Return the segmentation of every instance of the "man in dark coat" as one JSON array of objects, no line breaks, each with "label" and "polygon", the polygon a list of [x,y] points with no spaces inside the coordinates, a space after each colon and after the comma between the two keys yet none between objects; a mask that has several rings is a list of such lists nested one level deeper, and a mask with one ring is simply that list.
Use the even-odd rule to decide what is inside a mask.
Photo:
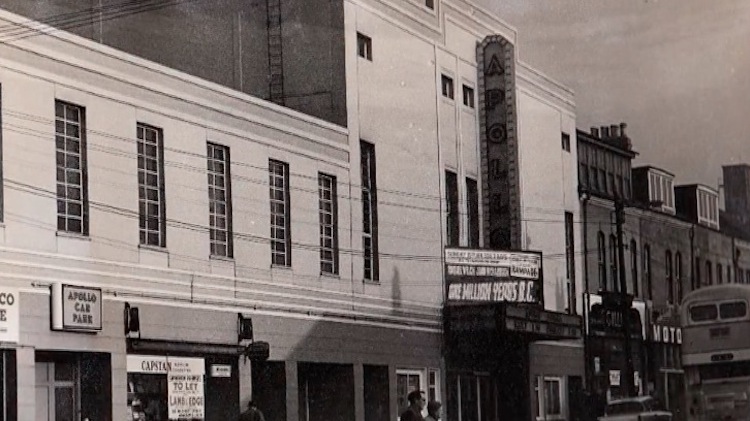
[{"label": "man in dark coat", "polygon": [[400,421],[425,421],[422,415],[422,411],[425,405],[425,399],[423,395],[423,392],[419,390],[416,390],[409,393],[407,397],[410,405],[400,416]]},{"label": "man in dark coat", "polygon": [[239,421],[265,421],[264,415],[257,407],[252,400],[248,402],[248,409],[239,416]]}]

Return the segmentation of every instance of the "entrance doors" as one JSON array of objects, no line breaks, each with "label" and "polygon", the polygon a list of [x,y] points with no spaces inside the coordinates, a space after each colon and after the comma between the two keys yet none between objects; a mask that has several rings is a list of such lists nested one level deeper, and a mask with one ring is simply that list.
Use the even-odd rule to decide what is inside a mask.
[{"label": "entrance doors", "polygon": [[36,370],[36,421],[74,421],[79,410],[77,387],[77,364],[70,362],[37,362],[35,366]]}]

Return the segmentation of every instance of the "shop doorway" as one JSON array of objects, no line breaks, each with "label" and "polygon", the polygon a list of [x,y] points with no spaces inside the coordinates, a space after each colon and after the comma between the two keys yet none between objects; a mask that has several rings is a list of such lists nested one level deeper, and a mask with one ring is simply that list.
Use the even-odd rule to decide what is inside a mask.
[{"label": "shop doorway", "polygon": [[77,390],[77,368],[75,362],[37,362],[35,366],[36,376],[36,421],[74,421],[80,409]]},{"label": "shop doorway", "polygon": [[35,393],[36,421],[76,421],[84,419],[111,421],[111,361],[110,354],[37,351],[35,365]]}]

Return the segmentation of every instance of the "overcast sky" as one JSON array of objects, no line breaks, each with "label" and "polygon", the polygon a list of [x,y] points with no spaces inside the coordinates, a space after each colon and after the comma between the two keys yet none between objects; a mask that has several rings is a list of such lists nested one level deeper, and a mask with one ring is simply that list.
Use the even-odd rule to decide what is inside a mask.
[{"label": "overcast sky", "polygon": [[722,165],[733,163],[750,163],[750,0],[474,0],[496,13],[518,31],[518,53],[521,60],[574,90],[577,110],[577,127],[588,131],[590,127],[626,122],[635,149],[640,153],[635,164],[651,164],[675,173],[679,184],[699,182],[718,188]]}]

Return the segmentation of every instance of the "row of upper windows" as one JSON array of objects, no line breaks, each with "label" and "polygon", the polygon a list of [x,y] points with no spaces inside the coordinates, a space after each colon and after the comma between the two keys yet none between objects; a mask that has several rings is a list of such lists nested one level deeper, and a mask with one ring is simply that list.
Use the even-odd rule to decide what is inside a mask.
[{"label": "row of upper windows", "polygon": [[692,290],[716,284],[731,283],[745,283],[750,284],[750,269],[746,270],[738,267],[733,277],[732,265],[727,263],[724,267],[719,261],[715,265],[712,261],[707,259],[702,261],[700,257],[695,257],[695,275],[694,282],[692,286]]},{"label": "row of upper windows", "polygon": [[[631,293],[636,297],[641,297],[639,285],[639,275],[642,275],[643,289],[642,296],[646,299],[654,299],[654,288],[652,268],[653,261],[650,244],[644,244],[639,253],[637,240],[632,238],[627,248],[629,252],[630,280],[627,293]],[[613,233],[607,238],[603,232],[599,230],[597,240],[599,289],[605,291],[621,291],[617,239]],[[683,296],[682,285],[684,278],[684,271],[682,255],[679,251],[674,253],[670,250],[665,250],[663,264],[664,270],[664,278],[666,282],[666,300],[670,303],[677,303],[681,301]]]},{"label": "row of upper windows", "polygon": [[[358,55],[363,58],[370,61],[373,61],[372,39],[368,36],[358,32],[357,35],[357,47]],[[454,79],[448,75],[442,74],[441,77],[441,91],[443,97],[453,100],[455,96]],[[462,84],[463,102],[464,105],[470,108],[475,108],[475,99],[474,88],[468,85]]]},{"label": "row of upper windows", "polygon": [[[138,122],[136,126],[136,153],[137,157],[139,244],[163,248],[167,245],[167,225],[191,226],[209,233],[211,255],[232,258],[233,250],[232,204],[230,147],[207,141],[206,154],[206,166],[208,201],[208,226],[196,227],[185,222],[167,220],[164,169],[164,134],[161,128]],[[130,211],[90,201],[88,191],[88,172],[86,130],[86,108],[56,99],[55,114],[57,231],[89,236],[89,207],[125,215]],[[290,202],[289,163],[268,159],[269,189],[271,264],[290,267],[292,252]],[[375,176],[375,150],[372,144],[361,141],[363,224],[364,280],[378,281],[377,192]],[[318,173],[319,244],[315,246],[320,250],[320,273],[337,274],[339,261],[337,185],[336,177],[330,174]]]},{"label": "row of upper windows", "polygon": [[579,183],[587,188],[591,191],[610,196],[621,195],[626,199],[631,198],[631,169],[629,159],[608,153],[603,148],[597,148],[584,144],[580,144],[578,152],[579,156]]}]

